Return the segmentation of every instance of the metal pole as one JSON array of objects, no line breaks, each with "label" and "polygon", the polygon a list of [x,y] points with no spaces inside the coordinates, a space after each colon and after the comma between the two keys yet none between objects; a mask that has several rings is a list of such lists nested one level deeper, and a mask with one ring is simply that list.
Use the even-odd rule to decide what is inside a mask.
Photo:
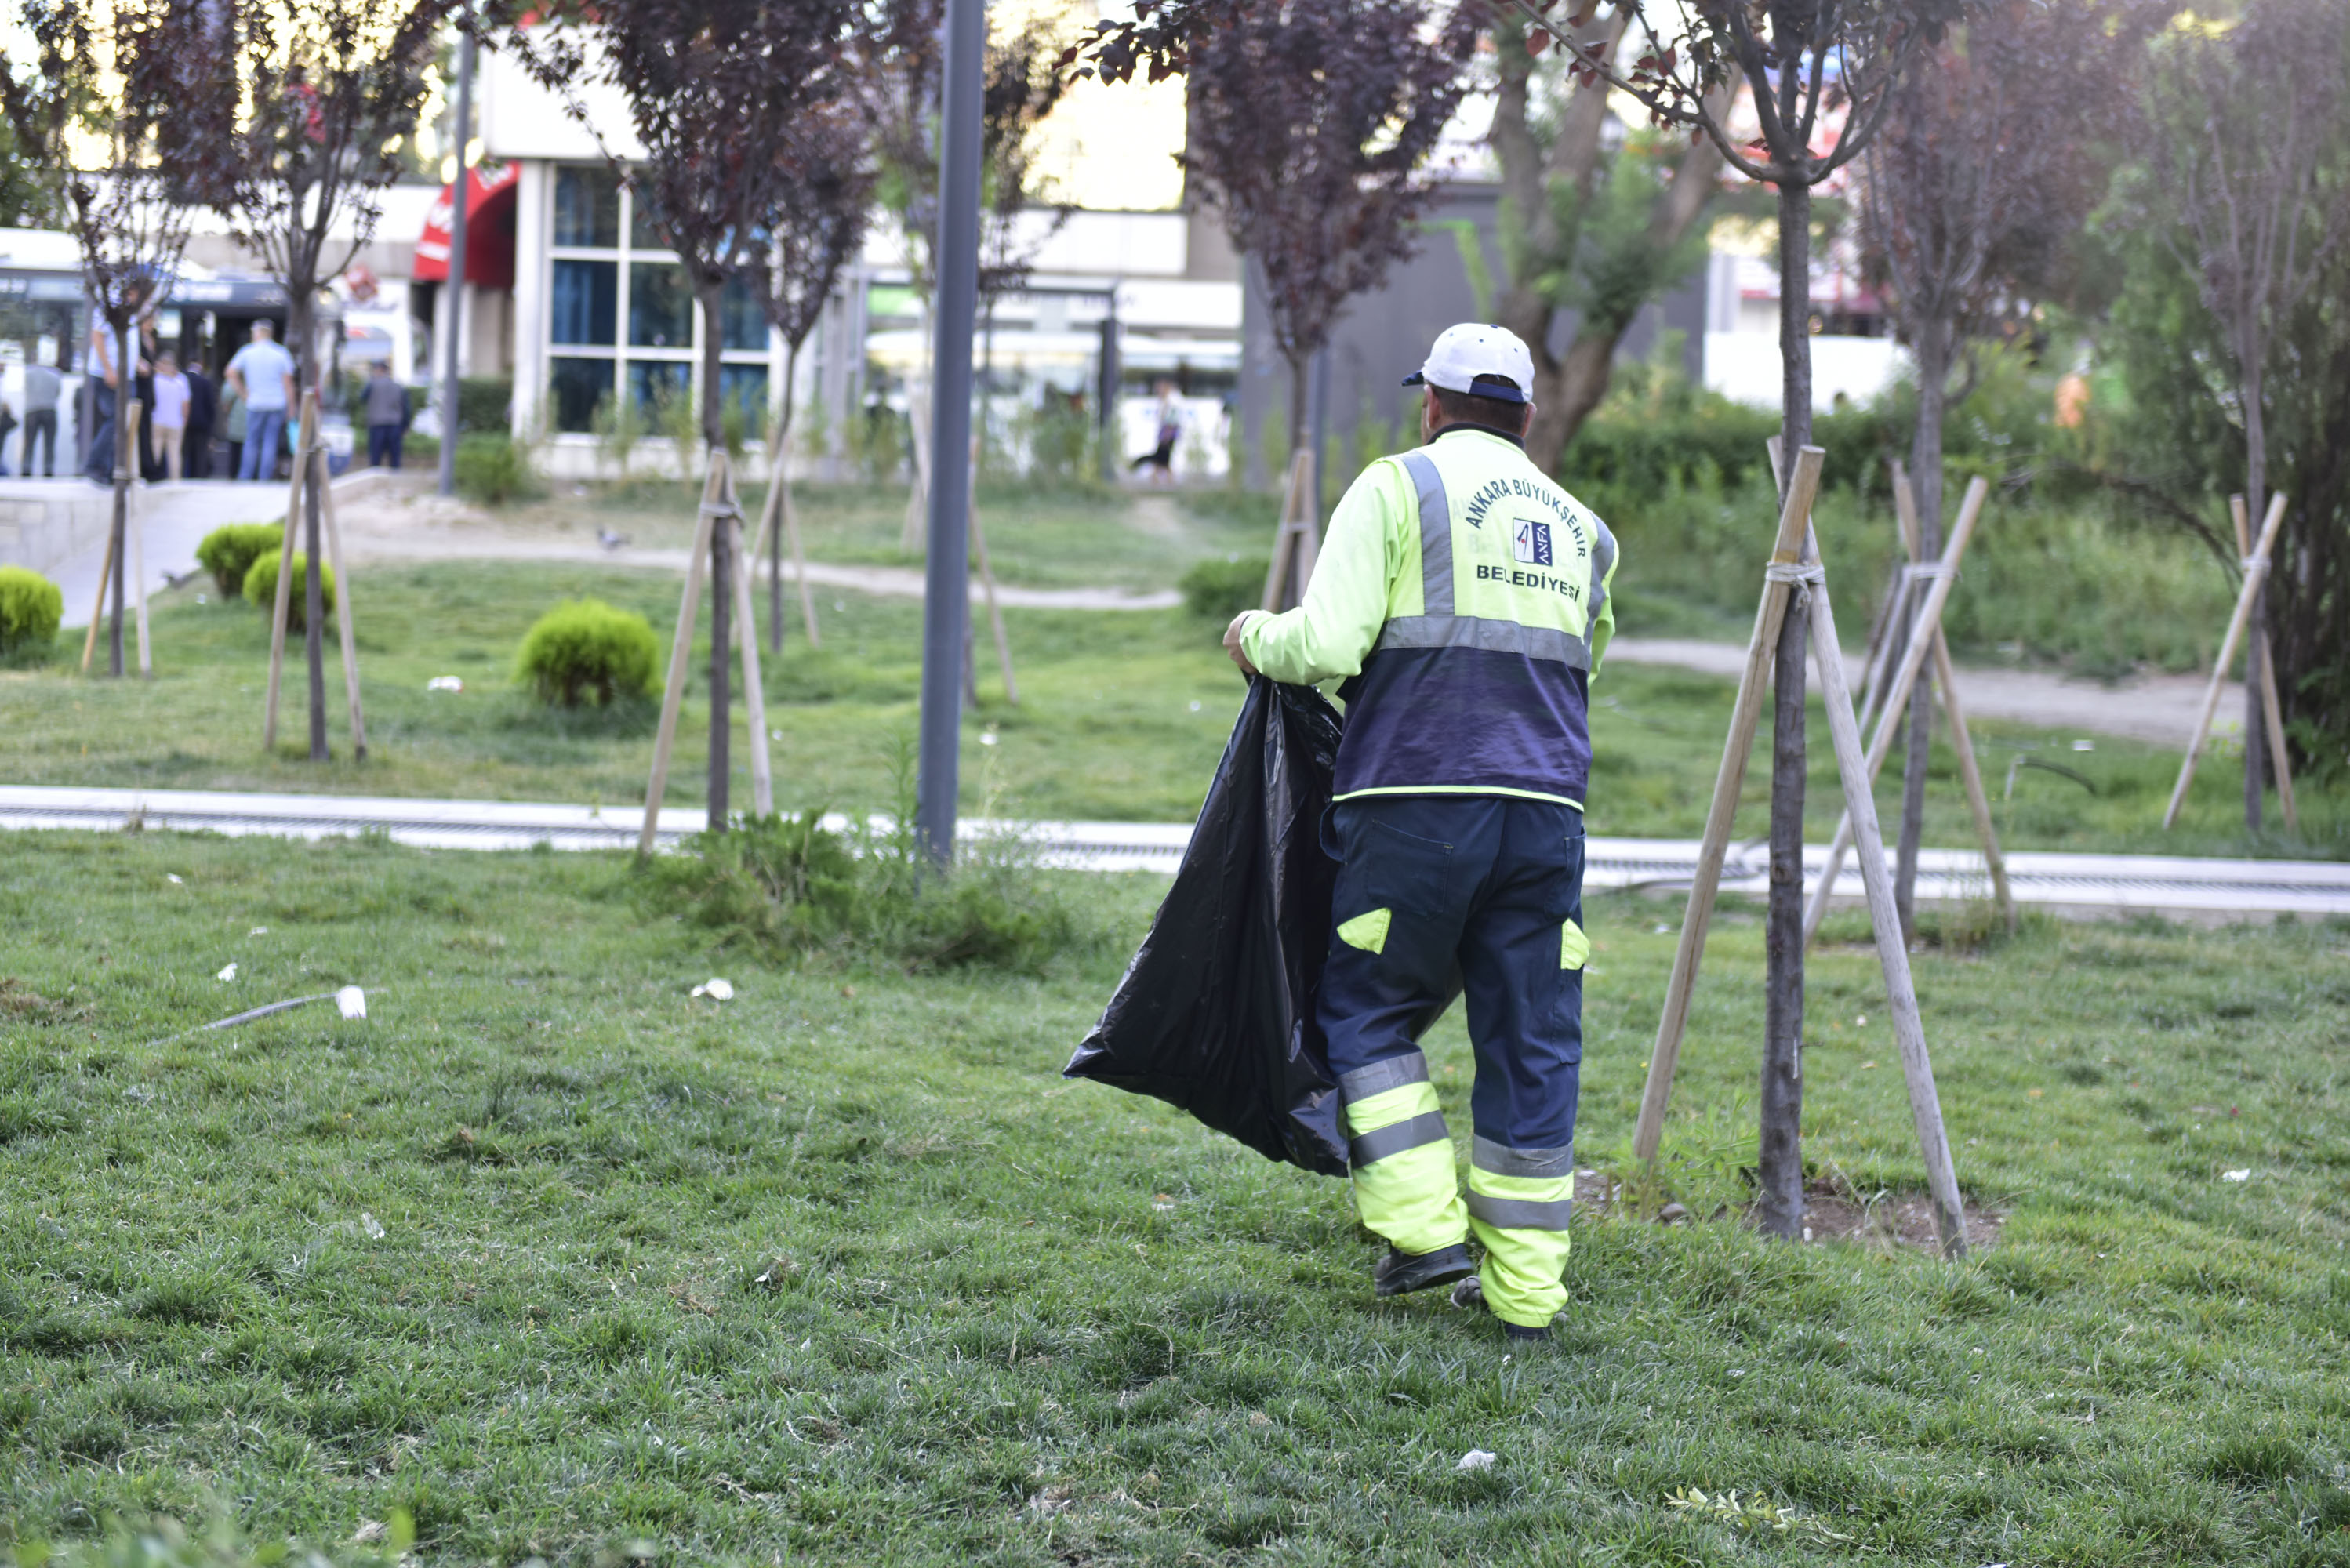
[{"label": "metal pole", "polygon": [[453,182],[450,254],[444,287],[450,291],[442,398],[442,435],[439,458],[438,493],[443,496],[454,494],[456,447],[459,436],[459,348],[463,335],[463,279],[467,262],[467,214],[470,180],[465,156],[470,143],[472,88],[474,75],[476,47],[469,7],[463,21],[455,119],[456,171]]},{"label": "metal pole", "polygon": [[963,651],[969,616],[969,486],[960,470],[969,459],[973,334],[976,316],[984,0],[947,0],[942,99],[940,215],[937,244],[931,452],[934,471],[928,496],[928,544],[917,808],[918,828],[929,857],[942,867],[951,861],[956,824]]}]

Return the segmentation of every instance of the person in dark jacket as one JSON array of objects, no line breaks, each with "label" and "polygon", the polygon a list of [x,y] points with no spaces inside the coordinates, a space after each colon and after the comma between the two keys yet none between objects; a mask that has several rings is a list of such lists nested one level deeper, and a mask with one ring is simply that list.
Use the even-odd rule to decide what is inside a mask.
[{"label": "person in dark jacket", "polygon": [[192,360],[183,370],[190,392],[184,443],[184,472],[186,479],[200,480],[212,477],[211,449],[217,417],[218,396],[216,388],[200,364]]},{"label": "person in dark jacket", "polygon": [[364,411],[368,429],[369,465],[398,470],[401,467],[403,441],[411,412],[407,389],[391,376],[387,364],[380,360],[373,364],[364,395]]}]

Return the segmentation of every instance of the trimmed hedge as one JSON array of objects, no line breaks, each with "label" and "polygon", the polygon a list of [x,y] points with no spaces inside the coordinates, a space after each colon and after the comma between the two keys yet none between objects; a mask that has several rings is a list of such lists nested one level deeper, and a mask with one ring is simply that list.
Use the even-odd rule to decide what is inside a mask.
[{"label": "trimmed hedge", "polygon": [[281,546],[284,528],[275,523],[228,524],[209,533],[198,546],[197,555],[200,565],[212,575],[222,596],[234,597],[241,593],[246,573],[261,556]]},{"label": "trimmed hedge", "polygon": [[516,676],[528,683],[540,701],[550,705],[577,707],[589,701],[607,706],[620,699],[645,696],[652,686],[660,648],[655,634],[644,617],[588,597],[561,605],[545,614],[525,635],[517,655]]},{"label": "trimmed hedge", "polygon": [[[280,564],[281,549],[272,548],[254,562],[246,572],[242,589],[244,598],[267,613],[273,610]],[[288,628],[307,629],[307,584],[305,555],[297,551],[294,558],[294,575],[289,592]],[[322,571],[322,602],[330,610],[335,605],[335,580],[331,566]]]},{"label": "trimmed hedge", "polygon": [[1195,616],[1220,623],[1228,622],[1235,614],[1260,606],[1271,564],[1265,556],[1203,558],[1188,570],[1179,581],[1188,610]]},{"label": "trimmed hedge", "polygon": [[56,584],[27,568],[0,566],[0,654],[13,653],[21,648],[46,647],[53,641],[61,619],[63,604],[61,591]]}]

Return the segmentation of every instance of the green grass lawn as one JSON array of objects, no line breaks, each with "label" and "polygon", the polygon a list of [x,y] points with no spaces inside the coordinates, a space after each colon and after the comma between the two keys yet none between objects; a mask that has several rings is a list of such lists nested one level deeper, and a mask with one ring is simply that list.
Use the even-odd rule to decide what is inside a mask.
[{"label": "green grass lawn", "polygon": [[[646,614],[667,649],[680,585],[666,575],[582,565],[479,563],[374,568],[353,589],[372,753],[355,765],[343,741],[339,669],[328,640],[329,711],[338,760],[321,768],[307,762],[307,690],[298,656],[291,659],[278,754],[259,748],[267,643],[265,618],[241,600],[223,604],[202,580],[155,601],[155,680],[81,680],[64,665],[0,672],[0,781],[641,804],[650,761],[654,705],[569,715],[540,709],[511,680],[514,651],[533,619],[563,598],[588,593]],[[1243,692],[1211,627],[1180,612],[1012,612],[1006,614],[1024,701],[1006,705],[981,619],[981,705],[967,725],[962,794],[966,808],[1041,818],[1186,821],[1195,814]],[[1976,723],[1978,744],[1995,795],[2019,752],[2083,774],[2088,785],[2035,766],[2020,771],[1997,822],[2010,847],[2337,857],[2350,854],[2350,795],[2303,784],[2301,836],[2245,837],[2237,772],[2219,754],[2204,764],[2178,832],[2158,826],[2178,761],[2169,750],[2102,737],[2075,753],[2074,739],[1991,721]],[[920,605],[836,592],[821,599],[824,649],[812,653],[795,629],[766,671],[779,801],[787,806],[886,805],[890,760],[915,721],[920,680]],[[1712,677],[1619,663],[1594,684],[1591,830],[1623,836],[1693,836],[1701,829],[1733,691]],[[706,778],[706,650],[697,654],[667,800],[701,804]],[[1960,846],[1971,836],[1950,754],[1938,745],[1926,842]],[[1842,803],[1823,716],[1814,703],[1807,817],[1820,840],[1831,836]],[[1768,724],[1749,773],[1738,833],[1755,838],[1767,827]],[[748,764],[738,696],[732,801],[749,806]],[[1881,812],[1898,800],[1899,753],[1880,781]],[[429,679],[458,675],[463,694],[428,693]]]},{"label": "green grass lawn", "polygon": [[[1555,1345],[1513,1355],[1495,1326],[1425,1298],[1377,1304],[1343,1188],[1260,1159],[1153,1103],[1056,1077],[1157,897],[1150,877],[1086,883],[1102,941],[1042,977],[763,968],[650,912],[619,857],[429,853],[385,845],[39,834],[8,840],[0,910],[0,1541],[87,1535],[109,1513],[227,1511],[256,1538],[335,1542],[405,1510],[424,1562],[1451,1563],[2350,1563],[2350,1286],[2349,923],[2210,932],[2037,923],[1991,951],[1921,953],[1918,978],[1963,1186],[2004,1220],[2000,1244],[1959,1265],[1878,1246],[1765,1244],[1731,1220],[1672,1228],[1582,1214]],[[1848,1192],[1911,1191],[1921,1179],[1872,956],[1835,939],[1813,961],[1805,1117],[1809,1159]],[[1718,925],[1672,1118],[1664,1174],[1700,1216],[1738,1197],[1760,1025],[1760,927],[1735,909]],[[1604,1168],[1624,1154],[1671,948],[1671,907],[1617,898],[1595,902],[1580,1155]],[[368,1023],[307,1009],[225,1034],[180,1033],[234,1009],[352,981],[369,988]],[[1436,1085],[1464,1140],[1470,1055],[1455,1013],[1431,1037]],[[1784,1532],[1673,1506],[1687,1487],[1767,1499]],[[713,971],[739,988],[724,1007],[686,995]]]},{"label": "green grass lawn", "polygon": [[[1148,592],[1170,587],[1192,562],[1211,554],[1268,555],[1278,505],[1274,498],[1166,493],[1138,495],[1125,491],[1050,490],[992,482],[980,485],[978,513],[994,570],[1002,582],[1041,587],[1111,587]],[[592,538],[599,528],[625,533],[636,545],[682,548],[691,544],[701,482],[690,488],[671,479],[618,485],[557,484],[549,498],[497,513],[502,526]],[[900,549],[908,492],[899,485],[802,483],[793,489],[805,546],[811,558],[831,563],[920,566],[923,554]],[[764,483],[743,486],[740,497],[754,525],[764,503]]]}]

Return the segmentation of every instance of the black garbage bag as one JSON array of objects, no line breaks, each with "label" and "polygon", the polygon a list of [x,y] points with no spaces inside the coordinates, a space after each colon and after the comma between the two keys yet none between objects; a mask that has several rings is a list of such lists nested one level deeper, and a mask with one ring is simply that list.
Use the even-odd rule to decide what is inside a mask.
[{"label": "black garbage bag", "polygon": [[1315,1000],[1329,942],[1336,863],[1322,848],[1319,826],[1331,795],[1341,716],[1315,689],[1258,678],[1252,683],[1172,887],[1099,1022],[1078,1047],[1064,1073],[1163,1099],[1267,1157],[1323,1174],[1346,1175],[1348,1166],[1338,1095],[1315,1015]]}]

